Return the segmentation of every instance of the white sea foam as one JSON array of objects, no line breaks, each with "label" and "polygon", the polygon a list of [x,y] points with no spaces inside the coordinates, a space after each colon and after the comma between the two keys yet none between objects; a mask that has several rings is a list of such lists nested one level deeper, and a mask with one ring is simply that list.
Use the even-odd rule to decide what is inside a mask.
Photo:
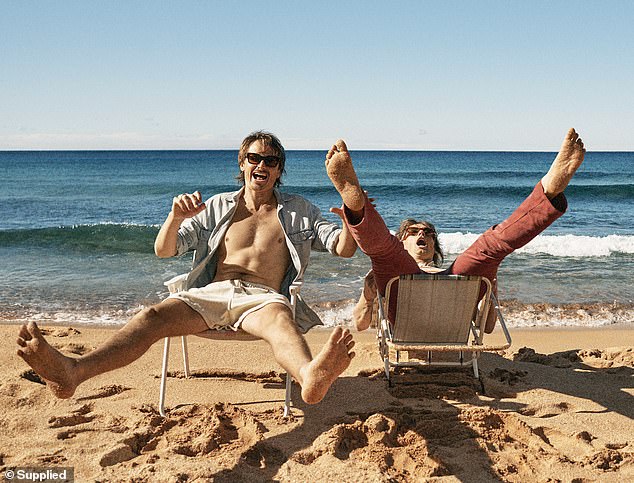
[{"label": "white sea foam", "polygon": [[352,314],[354,303],[352,302],[345,302],[332,307],[314,307],[316,312],[319,316],[326,327],[333,327],[337,326],[352,327]]},{"label": "white sea foam", "polygon": [[[502,302],[502,308],[507,326],[511,328],[530,327],[598,327],[618,324],[627,326],[634,325],[634,313],[630,305],[614,304],[571,304],[563,305],[541,304],[523,304]],[[316,311],[322,320],[325,327],[333,327],[338,326],[353,327],[352,314],[354,302],[345,302],[334,306],[324,307],[315,307]]]},{"label": "white sea foam", "polygon": [[[614,325],[634,326],[634,312],[632,304],[612,303],[560,304],[538,303],[534,304],[502,300],[501,305],[508,328],[536,327],[596,327]],[[13,323],[25,323],[33,319],[42,325],[52,324],[56,325],[91,326],[121,326],[144,307],[140,305],[126,310],[114,310],[108,311],[100,310],[84,311],[60,310],[48,312],[44,311],[28,311],[3,314],[3,319],[9,320]],[[346,300],[344,301],[315,304],[313,307],[322,320],[326,328],[331,328],[336,326],[353,327],[352,313],[355,301]]]},{"label": "white sea foam", "polygon": [[[515,253],[534,254],[545,254],[560,257],[603,257],[615,254],[634,254],[634,235],[611,235],[600,237],[576,235],[540,235]],[[440,241],[444,251],[448,254],[456,254],[461,253],[469,247],[477,238],[479,234],[457,232],[440,234]]]},{"label": "white sea foam", "polygon": [[127,310],[113,310],[109,312],[101,310],[83,311],[61,310],[50,312],[45,311],[41,312],[28,312],[11,318],[14,322],[25,323],[32,320],[44,325],[52,323],[56,325],[65,324],[74,324],[80,326],[92,326],[96,325],[103,326],[122,326],[133,316],[143,308],[142,306],[137,306]]}]

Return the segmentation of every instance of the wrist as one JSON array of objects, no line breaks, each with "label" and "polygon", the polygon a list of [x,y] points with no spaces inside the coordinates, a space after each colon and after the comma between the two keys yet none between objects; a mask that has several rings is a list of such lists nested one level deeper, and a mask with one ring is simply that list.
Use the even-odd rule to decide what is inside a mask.
[{"label": "wrist", "polygon": [[186,217],[176,215],[174,211],[173,210],[168,214],[167,221],[170,223],[178,223],[180,227],[180,223],[185,220]]}]

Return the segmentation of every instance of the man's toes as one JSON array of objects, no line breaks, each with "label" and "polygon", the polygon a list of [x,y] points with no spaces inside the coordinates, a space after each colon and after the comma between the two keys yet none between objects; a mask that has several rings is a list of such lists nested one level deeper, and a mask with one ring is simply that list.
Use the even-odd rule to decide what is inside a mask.
[{"label": "man's toes", "polygon": [[343,336],[342,339],[344,344],[348,345],[353,339],[353,335],[349,332]]},{"label": "man's toes", "polygon": [[339,151],[340,152],[346,152],[348,151],[346,143],[341,139],[340,139],[336,141],[335,145]]},{"label": "man's toes", "polygon": [[27,343],[25,339],[21,337],[18,337],[16,341],[17,344],[22,347],[26,347],[27,345]]},{"label": "man's toes", "polygon": [[338,326],[337,325],[331,334],[331,339],[335,341],[338,341],[341,337],[343,331],[342,327]]},{"label": "man's toes", "polygon": [[567,134],[567,139],[574,141],[578,136],[574,128],[570,128]]},{"label": "man's toes", "polygon": [[42,338],[42,335],[39,328],[35,322],[29,322],[27,325],[27,330],[33,338]]},{"label": "man's toes", "polygon": [[26,340],[30,340],[32,337],[25,324],[23,324],[20,328],[20,330],[18,336],[23,339]]}]

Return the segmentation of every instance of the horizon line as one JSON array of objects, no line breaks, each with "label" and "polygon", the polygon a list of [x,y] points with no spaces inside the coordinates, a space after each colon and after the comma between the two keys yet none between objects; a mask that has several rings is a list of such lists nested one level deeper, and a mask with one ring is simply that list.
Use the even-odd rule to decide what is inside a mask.
[{"label": "horizon line", "polygon": [[[159,152],[194,151],[200,152],[215,151],[221,151],[238,152],[240,148],[158,148],[154,149],[140,148],[113,148],[109,149],[105,148],[95,149],[74,148],[64,149],[35,149],[27,148],[25,149],[0,149],[0,153],[52,152],[127,152],[131,151],[142,152],[150,151]],[[405,148],[401,149],[391,148],[386,149],[350,149],[349,152],[375,152],[379,151],[386,152],[485,152],[511,152],[516,153],[520,152],[533,153],[555,153],[559,151],[555,150],[508,149],[417,149]],[[610,149],[598,149],[594,150],[586,150],[586,153],[632,153],[634,150]],[[285,149],[285,152],[307,151],[312,152],[327,152],[327,149]]]}]

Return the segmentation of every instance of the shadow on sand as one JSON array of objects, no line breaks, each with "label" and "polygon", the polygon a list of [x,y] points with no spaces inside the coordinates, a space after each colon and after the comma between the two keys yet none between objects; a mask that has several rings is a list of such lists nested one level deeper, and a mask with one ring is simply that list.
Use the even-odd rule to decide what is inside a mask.
[{"label": "shadow on sand", "polygon": [[[519,415],[546,418],[576,409],[565,403],[539,407],[508,400],[523,392],[539,389],[592,401],[601,407],[597,412],[614,412],[634,418],[634,400],[624,389],[631,389],[634,370],[631,356],[622,366],[608,358],[604,352],[570,351],[548,355],[537,354],[529,349],[522,349],[510,360],[495,354],[484,354],[482,360],[484,395],[480,383],[464,370],[409,371],[399,375],[394,388],[388,388],[383,374],[378,369],[370,374],[339,378],[321,404],[313,406],[297,403],[295,407],[303,412],[303,421],[289,431],[258,441],[245,452],[234,467],[216,473],[213,481],[241,481],[255,478],[260,481],[279,479],[282,465],[290,478],[314,478],[312,471],[319,471],[323,480],[334,478],[346,470],[369,479],[381,477],[388,481],[406,481],[450,475],[464,481],[501,481],[529,478],[535,468],[550,467],[554,478],[560,468],[593,463],[591,458],[583,462],[570,461],[543,428],[533,428],[523,422]],[[613,470],[620,460],[611,455],[612,463],[595,458],[598,468]],[[607,367],[585,364],[584,359],[613,366]],[[295,387],[294,401],[300,400]]]}]

